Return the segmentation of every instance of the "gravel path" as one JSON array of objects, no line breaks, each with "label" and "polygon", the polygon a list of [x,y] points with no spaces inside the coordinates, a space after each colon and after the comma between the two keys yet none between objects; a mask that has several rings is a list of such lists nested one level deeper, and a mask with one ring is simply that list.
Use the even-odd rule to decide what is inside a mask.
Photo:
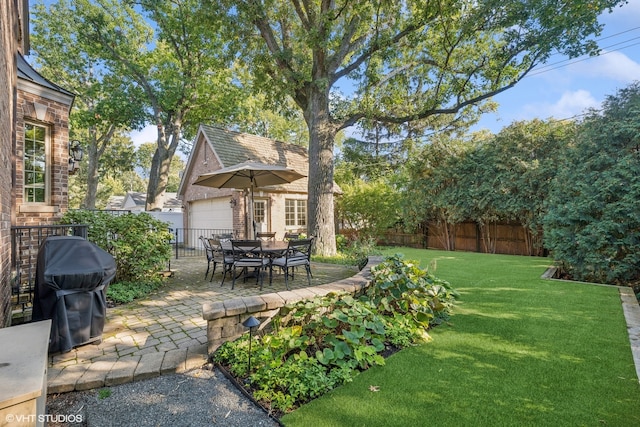
[{"label": "gravel path", "polygon": [[93,426],[97,427],[126,426],[169,426],[173,427],[224,426],[261,426],[270,427],[280,425],[242,394],[221,372],[202,369],[198,369],[182,374],[163,375],[152,379],[111,387],[107,389],[49,395],[47,401],[47,411],[50,427],[68,427]]}]

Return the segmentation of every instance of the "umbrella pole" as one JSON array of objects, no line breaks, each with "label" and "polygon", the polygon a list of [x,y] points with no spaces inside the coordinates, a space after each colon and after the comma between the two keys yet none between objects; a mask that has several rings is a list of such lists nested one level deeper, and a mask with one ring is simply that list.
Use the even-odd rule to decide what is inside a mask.
[{"label": "umbrella pole", "polygon": [[250,195],[249,218],[249,235],[248,239],[252,240],[256,238],[254,226],[254,187],[255,186],[251,185],[250,190]]}]

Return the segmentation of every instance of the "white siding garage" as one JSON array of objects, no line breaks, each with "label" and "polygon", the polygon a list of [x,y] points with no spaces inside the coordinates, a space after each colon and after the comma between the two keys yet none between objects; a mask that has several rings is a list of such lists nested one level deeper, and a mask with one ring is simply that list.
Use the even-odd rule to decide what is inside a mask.
[{"label": "white siding garage", "polygon": [[233,229],[233,221],[232,210],[229,197],[199,200],[191,202],[189,222],[189,228],[194,229]]}]

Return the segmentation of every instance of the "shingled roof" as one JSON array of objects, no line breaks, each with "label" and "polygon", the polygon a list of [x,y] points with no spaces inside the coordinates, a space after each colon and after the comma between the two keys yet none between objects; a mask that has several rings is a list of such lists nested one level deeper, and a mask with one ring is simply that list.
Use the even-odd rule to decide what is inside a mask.
[{"label": "shingled roof", "polygon": [[[127,192],[126,197],[125,195],[121,204],[121,209],[125,202],[129,199],[134,203],[135,207],[141,210],[144,210],[146,203],[146,193],[142,192]],[[177,210],[182,208],[182,203],[177,197],[177,193],[173,192],[165,192],[165,198],[164,202],[163,209]]]},{"label": "shingled roof", "polygon": [[[244,162],[248,160],[268,164],[278,165],[293,169],[308,176],[308,157],[307,148],[255,135],[227,130],[217,127],[202,124],[200,128],[205,138],[217,156],[222,167],[229,167]],[[272,186],[268,188],[276,188],[288,191],[307,192],[307,178],[303,178],[292,183],[280,186]]]}]

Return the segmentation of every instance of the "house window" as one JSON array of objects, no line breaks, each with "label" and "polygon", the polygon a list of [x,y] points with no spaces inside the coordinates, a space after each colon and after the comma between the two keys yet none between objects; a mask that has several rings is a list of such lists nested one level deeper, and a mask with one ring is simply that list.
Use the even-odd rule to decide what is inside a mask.
[{"label": "house window", "polygon": [[255,201],[254,202],[254,221],[257,223],[265,223],[266,201],[262,200],[257,200]]},{"label": "house window", "polygon": [[48,187],[49,183],[47,177],[48,161],[47,163],[48,147],[48,128],[43,126],[27,123],[25,125],[24,150],[24,199],[26,203],[43,203],[47,202]]},{"label": "house window", "polygon": [[292,227],[306,227],[306,200],[285,199],[285,225]]}]

